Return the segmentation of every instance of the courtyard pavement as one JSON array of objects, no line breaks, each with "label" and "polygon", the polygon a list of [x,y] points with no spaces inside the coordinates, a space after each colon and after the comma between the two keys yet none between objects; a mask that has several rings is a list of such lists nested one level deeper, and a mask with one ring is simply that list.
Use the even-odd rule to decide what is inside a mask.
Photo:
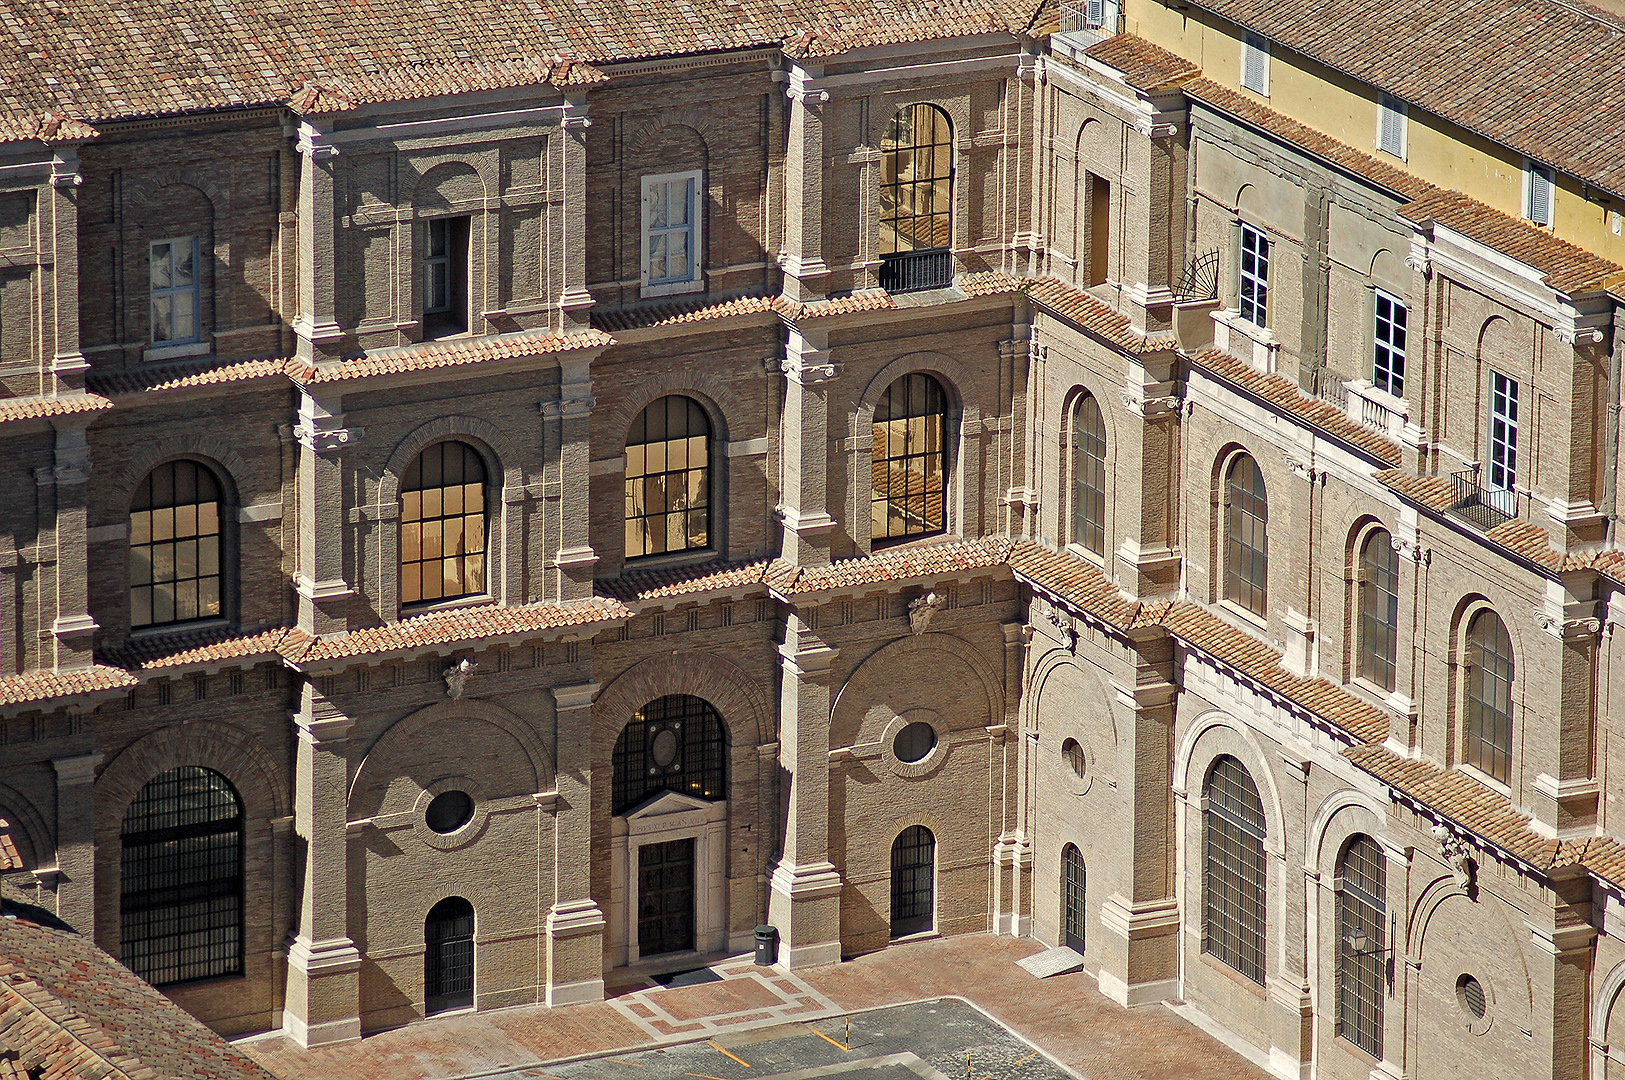
[{"label": "courtyard pavement", "polygon": [[[284,1080],[428,1080],[508,1073],[515,1080],[552,1076],[606,1076],[610,1070],[585,1061],[566,1071],[540,1066],[623,1051],[609,1059],[635,1062],[623,1071],[637,1076],[651,1072],[638,1052],[660,1044],[693,1043],[698,1054],[733,1069],[694,1068],[691,1072],[723,1078],[772,1075],[732,1064],[750,1056],[719,1054],[709,1044],[728,1050],[804,1036],[814,1029],[841,1040],[845,1016],[887,1005],[961,997],[1049,1057],[1090,1080],[1262,1080],[1268,1074],[1160,1004],[1125,1010],[1097,993],[1093,978],[1082,972],[1036,980],[1014,962],[1041,949],[1032,942],[986,934],[904,943],[848,962],[790,972],[753,966],[747,957],[726,961],[668,987],[622,971],[612,973],[607,1001],[552,1010],[540,1005],[448,1016],[369,1036],[357,1043],[306,1051],[275,1035],[248,1040],[240,1045]],[[878,1014],[853,1016],[854,1047],[882,1027]],[[814,1036],[795,1043],[804,1048],[819,1040]]]}]

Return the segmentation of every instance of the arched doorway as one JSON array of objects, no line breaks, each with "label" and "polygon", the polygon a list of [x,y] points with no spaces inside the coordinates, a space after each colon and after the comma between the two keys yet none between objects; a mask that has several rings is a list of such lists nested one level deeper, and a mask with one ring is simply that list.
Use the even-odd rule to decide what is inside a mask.
[{"label": "arched doorway", "polygon": [[470,901],[454,896],[438,901],[425,918],[425,1015],[473,1006],[474,997],[474,911]]},{"label": "arched doorway", "polygon": [[1061,874],[1062,924],[1061,944],[1082,954],[1085,950],[1085,913],[1086,871],[1080,851],[1075,845],[1069,843],[1063,848]]},{"label": "arched doorway", "polygon": [[891,937],[896,938],[929,931],[934,925],[935,838],[932,831],[920,824],[903,829],[892,845],[891,866]]}]

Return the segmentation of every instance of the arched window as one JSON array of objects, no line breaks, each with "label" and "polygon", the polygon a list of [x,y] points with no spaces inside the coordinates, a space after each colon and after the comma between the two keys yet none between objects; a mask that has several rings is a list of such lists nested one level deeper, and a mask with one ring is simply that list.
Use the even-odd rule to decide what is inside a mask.
[{"label": "arched window", "polygon": [[402,604],[426,603],[480,594],[486,592],[486,548],[485,491],[487,476],[485,464],[479,453],[463,442],[447,441],[428,446],[408,468],[402,478],[400,492],[400,595]]},{"label": "arched window", "polygon": [[904,107],[888,124],[881,143],[879,250],[882,261],[879,285],[893,293],[948,286],[952,281],[951,232],[952,176],[952,126],[945,112],[933,105],[921,103]]},{"label": "arched window", "polygon": [[912,373],[893,382],[876,406],[873,422],[872,481],[872,540],[878,542],[944,533],[946,526],[946,496],[947,397],[939,382],[927,373]]},{"label": "arched window", "polygon": [[931,930],[934,924],[935,839],[931,831],[924,826],[916,825],[905,828],[893,842],[891,858],[891,937],[895,938]]},{"label": "arched window", "polygon": [[1238,454],[1232,462],[1226,475],[1225,496],[1226,525],[1225,598],[1257,614],[1265,614],[1267,597],[1267,497],[1261,474],[1254,460],[1247,454]]},{"label": "arched window", "polygon": [[1062,944],[1080,953],[1085,951],[1085,903],[1086,873],[1081,853],[1075,845],[1068,843],[1063,847],[1061,881],[1062,903]]},{"label": "arched window", "polygon": [[1103,554],[1105,531],[1105,432],[1099,407],[1092,395],[1084,394],[1079,398],[1074,411],[1071,434],[1072,448],[1072,541],[1094,554]]},{"label": "arched window", "polygon": [[425,1014],[429,1015],[453,1009],[471,1007],[474,999],[474,909],[467,899],[454,896],[440,900],[429,912],[424,923]]},{"label": "arched window", "polygon": [[1263,843],[1266,834],[1261,801],[1246,768],[1232,756],[1221,756],[1215,761],[1204,786],[1203,833],[1203,950],[1261,985],[1264,981],[1264,942],[1266,871]]},{"label": "arched window", "polygon": [[1375,1058],[1381,1058],[1386,945],[1385,900],[1385,859],[1380,845],[1371,837],[1362,835],[1352,838],[1343,851],[1337,870],[1336,906],[1337,948],[1337,1035],[1357,1045]]},{"label": "arched window", "polygon": [[130,514],[131,626],[138,627],[173,624],[222,616],[222,489],[212,473],[198,462],[177,459],[158,466],[139,485],[132,500]]},{"label": "arched window", "polygon": [[625,477],[625,554],[628,558],[708,547],[710,543],[710,422],[699,402],[685,396],[671,395],[656,400],[641,411],[631,425],[626,444]]},{"label": "arched window", "polygon": [[1390,533],[1375,528],[1367,536],[1361,549],[1358,580],[1359,602],[1358,653],[1357,674],[1390,691],[1395,688],[1395,663],[1398,634],[1398,555],[1392,546]]},{"label": "arched window", "polygon": [[1485,609],[1473,616],[1467,633],[1466,666],[1464,672],[1466,688],[1463,759],[1501,783],[1509,783],[1512,736],[1512,688],[1514,677],[1514,662],[1510,640],[1504,625],[1493,611]]},{"label": "arched window", "polygon": [[231,784],[221,774],[196,766],[182,766],[165,772],[144,785],[124,813],[121,831],[120,960],[133,971],[155,985],[243,973],[243,827],[241,803]]},{"label": "arched window", "polygon": [[647,703],[622,730],[613,752],[612,814],[623,814],[657,792],[673,791],[712,802],[726,798],[726,759],[727,733],[718,712],[706,701],[691,695],[668,695]]}]

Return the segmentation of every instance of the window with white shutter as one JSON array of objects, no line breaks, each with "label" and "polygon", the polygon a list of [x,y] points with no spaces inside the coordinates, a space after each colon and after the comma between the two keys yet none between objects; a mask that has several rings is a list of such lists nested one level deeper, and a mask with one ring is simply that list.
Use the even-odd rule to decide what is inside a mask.
[{"label": "window with white shutter", "polygon": [[1241,83],[1243,87],[1252,90],[1261,95],[1268,96],[1269,90],[1269,44],[1267,39],[1248,34],[1243,42]]},{"label": "window with white shutter", "polygon": [[1098,30],[1103,27],[1105,20],[1105,11],[1106,7],[1105,0],[1086,0],[1086,24],[1089,29]]},{"label": "window with white shutter", "polygon": [[1549,227],[1553,222],[1554,178],[1550,170],[1530,162],[1525,166],[1525,217],[1536,224]]},{"label": "window with white shutter", "polygon": [[1406,115],[1404,103],[1387,95],[1382,95],[1379,104],[1379,117],[1378,148],[1392,155],[1403,159],[1406,155]]},{"label": "window with white shutter", "polygon": [[682,173],[642,177],[642,291],[644,296],[693,291],[701,287],[702,239],[701,195],[703,191],[702,174],[697,170]]}]

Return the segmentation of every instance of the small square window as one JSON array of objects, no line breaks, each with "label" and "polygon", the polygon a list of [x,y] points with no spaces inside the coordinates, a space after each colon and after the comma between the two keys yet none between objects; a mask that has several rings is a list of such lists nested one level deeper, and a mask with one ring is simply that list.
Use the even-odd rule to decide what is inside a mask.
[{"label": "small square window", "polygon": [[1385,94],[1379,100],[1379,115],[1378,148],[1387,153],[1402,159],[1406,157],[1406,109],[1405,104]]},{"label": "small square window", "polygon": [[196,236],[155,241],[150,245],[149,254],[152,341],[156,344],[181,344],[199,341],[200,335],[199,242]]},{"label": "small square window", "polygon": [[1534,224],[1550,227],[1553,223],[1553,214],[1555,190],[1554,176],[1551,170],[1529,161],[1524,168],[1524,216]]},{"label": "small square window", "polygon": [[1267,39],[1249,33],[1243,41],[1242,57],[1241,86],[1267,97],[1269,93],[1269,43]]},{"label": "small square window", "polygon": [[641,281],[644,296],[695,291],[702,287],[701,264],[703,259],[702,210],[703,177],[698,170],[683,173],[647,176],[642,179],[642,232]]}]

